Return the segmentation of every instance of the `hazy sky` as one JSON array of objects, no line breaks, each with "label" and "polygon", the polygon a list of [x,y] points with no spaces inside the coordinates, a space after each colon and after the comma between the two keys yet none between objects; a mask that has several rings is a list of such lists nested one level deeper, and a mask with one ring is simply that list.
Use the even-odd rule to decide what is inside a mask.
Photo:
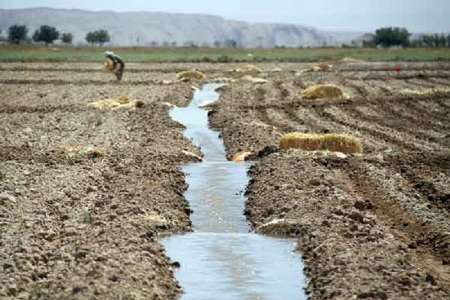
[{"label": "hazy sky", "polygon": [[406,26],[410,31],[419,32],[433,31],[440,32],[450,32],[450,0],[312,0],[226,0],[222,1],[212,0],[160,0],[156,1],[146,0],[54,0],[0,0],[0,8],[18,8],[42,6],[64,8],[76,8],[94,10],[136,11],[142,10],[149,11],[179,12],[188,13],[202,13],[218,15],[228,18],[247,21],[264,22],[287,22],[314,26],[319,28],[345,30],[357,30],[370,31],[381,26]]}]

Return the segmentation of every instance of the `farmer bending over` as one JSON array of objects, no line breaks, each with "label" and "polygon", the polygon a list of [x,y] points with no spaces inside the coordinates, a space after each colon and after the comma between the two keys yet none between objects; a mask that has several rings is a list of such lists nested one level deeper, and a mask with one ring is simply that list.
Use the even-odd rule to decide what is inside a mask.
[{"label": "farmer bending over", "polygon": [[123,73],[125,65],[122,59],[111,51],[107,51],[106,50],[105,55],[107,59],[105,63],[105,68],[115,74],[118,81],[120,81],[122,78]]}]

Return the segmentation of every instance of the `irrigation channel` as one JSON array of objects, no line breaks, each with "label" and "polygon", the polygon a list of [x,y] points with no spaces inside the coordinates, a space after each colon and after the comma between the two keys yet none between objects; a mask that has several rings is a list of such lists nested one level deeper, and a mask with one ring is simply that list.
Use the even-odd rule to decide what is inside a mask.
[{"label": "irrigation channel", "polygon": [[184,135],[200,148],[204,155],[202,163],[191,163],[183,167],[189,187],[185,196],[194,212],[191,216],[195,232],[163,238],[162,242],[170,259],[179,262],[181,267],[176,273],[176,277],[184,291],[181,299],[204,300],[208,299],[223,300],[239,299],[240,300],[307,299],[303,289],[305,282],[301,258],[295,251],[295,244],[293,240],[273,238],[249,232],[250,228],[243,213],[245,198],[243,192],[248,182],[247,171],[251,164],[227,161],[224,147],[218,133],[208,127],[207,111],[201,107],[218,100],[219,95],[216,91],[218,84],[207,84],[195,93],[193,99],[188,107],[171,109],[170,116],[186,127]]}]

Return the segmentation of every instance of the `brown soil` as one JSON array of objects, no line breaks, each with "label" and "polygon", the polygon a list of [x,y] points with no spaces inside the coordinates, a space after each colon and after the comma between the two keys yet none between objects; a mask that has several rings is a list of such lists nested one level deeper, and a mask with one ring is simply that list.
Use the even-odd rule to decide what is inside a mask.
[{"label": "brown soil", "polygon": [[[313,64],[257,64],[263,72],[252,76],[269,80],[264,85],[242,80],[229,70],[239,68],[239,64],[128,64],[123,81],[119,84],[97,64],[87,63],[9,63],[0,68],[0,215],[0,299],[174,299],[181,291],[173,277],[172,267],[157,239],[158,235],[190,230],[189,208],[182,194],[186,186],[180,166],[193,158],[186,151],[199,155],[199,151],[182,137],[182,128],[168,117],[168,104],[185,105],[193,93],[190,84],[175,82],[177,71],[196,68],[206,73],[207,80],[222,77],[238,77],[222,90],[221,100],[211,108],[210,117],[212,125],[221,130],[229,157],[249,150],[251,159],[259,159],[251,170],[246,213],[253,227],[261,233],[296,237],[305,262],[305,271],[309,278],[308,291],[312,299],[448,299],[450,294],[450,211],[450,120],[450,63],[402,63],[399,73],[395,63],[342,63],[324,72],[306,72]],[[337,154],[277,150],[281,134],[291,131],[318,133],[347,133],[357,136],[364,145],[364,155],[343,157]],[[307,86],[328,82],[342,87],[350,99],[303,100],[300,95]],[[88,102],[121,96],[142,101],[144,106],[103,112],[86,106]]]},{"label": "brown soil", "polygon": [[[192,91],[189,84],[175,83],[168,85],[156,84],[165,74],[151,71],[145,77],[149,84],[133,85],[128,82],[115,83],[109,73],[95,73],[96,84],[90,84],[91,74],[85,71],[55,72],[60,66],[46,63],[47,72],[2,71],[0,77],[1,100],[0,105],[0,219],[0,299],[174,299],[181,290],[173,278],[170,263],[157,239],[158,234],[190,230],[189,208],[182,195],[186,187],[180,165],[191,160],[182,150],[199,153],[182,135],[182,127],[169,118],[166,102],[182,106],[190,99]],[[85,106],[91,101],[122,96],[142,101],[140,108],[128,108],[112,111],[101,111]],[[143,73],[126,74],[128,81],[142,80]],[[45,81],[51,77],[68,84],[60,85]],[[29,80],[19,84],[6,81],[18,78]]]},{"label": "brown soil", "polygon": [[[298,65],[297,71],[263,72],[259,77],[270,80],[265,84],[257,85],[238,80],[223,88],[221,100],[211,108],[210,119],[212,125],[221,130],[229,157],[243,151],[251,151],[253,159],[259,159],[249,173],[252,177],[247,193],[246,215],[256,231],[267,234],[292,236],[299,239],[299,251],[303,254],[306,273],[310,280],[307,289],[312,299],[450,299],[450,122],[450,81],[447,64],[402,64],[400,73],[380,64],[364,64],[341,64],[329,72],[301,72],[306,66]],[[279,151],[278,144],[281,136],[290,131],[317,133],[344,133],[354,135],[363,142],[364,155],[343,156],[339,154],[303,152],[297,150]],[[349,100],[326,99],[307,100],[301,98],[301,93],[306,87],[322,83],[340,85],[350,96]]]}]

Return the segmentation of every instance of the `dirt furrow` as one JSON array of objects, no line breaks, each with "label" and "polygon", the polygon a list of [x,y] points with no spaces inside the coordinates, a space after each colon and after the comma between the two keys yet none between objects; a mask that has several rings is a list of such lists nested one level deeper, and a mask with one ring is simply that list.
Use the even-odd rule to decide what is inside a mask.
[{"label": "dirt furrow", "polygon": [[0,258],[2,269],[0,277],[0,299],[104,299],[123,298],[175,299],[181,291],[173,276],[172,267],[158,241],[158,234],[190,230],[189,208],[182,194],[187,186],[179,166],[193,159],[185,151],[199,153],[182,135],[183,128],[169,118],[167,100],[179,105],[187,102],[192,93],[189,85],[178,85],[177,90],[170,87],[139,90],[142,105],[138,108],[124,108],[112,111],[87,108],[86,104],[95,99],[122,96],[124,92],[119,86],[130,92],[126,84],[98,86],[88,89],[77,86],[47,86],[28,84],[24,88],[20,85],[1,85],[7,96],[1,99],[0,126]]},{"label": "dirt furrow", "polygon": [[[283,72],[275,78],[261,75],[270,82],[259,87],[259,91],[249,98],[251,87],[239,81],[232,83],[222,95],[222,100],[215,108],[211,119],[223,135],[227,149],[236,149],[236,144],[252,149],[261,149],[265,146],[276,147],[260,156],[250,172],[251,180],[246,193],[248,197],[245,212],[254,229],[261,233],[294,237],[299,239],[299,250],[304,258],[305,272],[309,279],[308,291],[313,299],[448,299],[450,292],[450,273],[448,267],[449,229],[448,200],[450,181],[448,154],[450,143],[447,101],[448,93],[438,90],[421,94],[424,89],[440,88],[448,76],[446,69],[436,68],[425,72],[418,66],[400,65],[400,73],[394,72],[395,64],[360,64],[358,72],[340,72],[338,67],[332,72],[309,72],[298,74]],[[282,151],[276,148],[281,135],[269,135],[269,131],[261,131],[255,123],[240,130],[236,124],[251,124],[256,118],[268,128],[272,126],[280,128],[281,133],[293,130],[316,133],[347,133],[359,138],[364,146],[364,154],[358,156],[296,150]],[[330,83],[342,87],[350,96],[349,100],[327,99],[304,100],[300,95],[302,89],[317,83]]]}]

